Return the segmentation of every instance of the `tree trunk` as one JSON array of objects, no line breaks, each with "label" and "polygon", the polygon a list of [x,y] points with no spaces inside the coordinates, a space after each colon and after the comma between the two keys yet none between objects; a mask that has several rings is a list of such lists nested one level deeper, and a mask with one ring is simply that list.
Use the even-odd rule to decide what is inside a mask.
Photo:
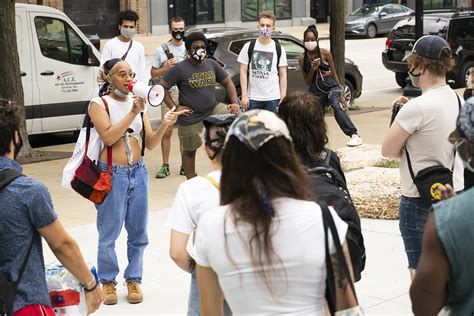
[{"label": "tree trunk", "polygon": [[20,153],[20,157],[32,157],[33,151],[29,143],[25,120],[25,113],[23,89],[21,80],[20,71],[19,56],[17,47],[15,17],[15,0],[1,0],[0,3],[0,64],[0,73],[3,78],[3,82],[0,88],[0,97],[9,100],[14,101],[14,106],[18,108],[20,115],[20,131],[24,144]]},{"label": "tree trunk", "polygon": [[344,85],[345,79],[345,12],[345,1],[339,0],[331,0],[330,27],[330,48],[334,61],[338,77],[340,81],[340,84]]}]

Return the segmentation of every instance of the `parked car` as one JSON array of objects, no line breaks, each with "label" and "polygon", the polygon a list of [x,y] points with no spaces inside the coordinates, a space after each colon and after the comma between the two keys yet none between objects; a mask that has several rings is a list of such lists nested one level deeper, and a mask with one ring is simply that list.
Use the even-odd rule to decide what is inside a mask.
[{"label": "parked car", "polygon": [[[220,62],[221,64],[230,75],[240,97],[241,92],[240,85],[240,63],[236,60],[244,44],[253,39],[257,39],[258,35],[256,30],[241,28],[228,28],[214,27],[212,28],[196,28],[188,30],[188,32],[198,31],[203,32],[208,40],[208,57],[214,58]],[[299,64],[298,59],[304,52],[304,46],[301,40],[291,35],[276,30],[272,35],[272,39],[279,42],[286,52],[288,63],[288,91],[307,91],[308,87],[304,81]],[[346,58],[345,67],[345,91],[346,99],[350,101],[353,100],[361,95],[363,78],[357,66],[354,62]],[[216,96],[218,101],[223,102],[228,102],[225,89],[220,85],[216,85]]]},{"label": "parked car", "polygon": [[384,34],[389,33],[396,23],[401,20],[406,18],[411,15],[414,15],[414,11],[405,6],[397,4],[374,4],[372,5],[364,5],[356,10],[347,17],[345,25],[345,32],[347,36],[353,35],[358,36],[364,36],[369,38],[373,38],[380,34]]},{"label": "parked car", "polygon": [[[453,87],[464,87],[468,74],[469,69],[474,66],[474,11],[466,11],[462,12],[452,11],[447,12],[442,12],[424,13],[423,34],[428,34],[437,35],[446,39],[452,50],[452,55],[455,61],[455,65],[454,70],[448,73],[447,80],[451,83]],[[415,16],[401,21],[391,30],[386,41],[386,48],[382,53],[382,61],[386,69],[395,72],[395,77],[398,85],[403,88],[406,84],[406,79],[408,76],[408,68],[406,63],[401,60],[412,50],[415,40]]]}]

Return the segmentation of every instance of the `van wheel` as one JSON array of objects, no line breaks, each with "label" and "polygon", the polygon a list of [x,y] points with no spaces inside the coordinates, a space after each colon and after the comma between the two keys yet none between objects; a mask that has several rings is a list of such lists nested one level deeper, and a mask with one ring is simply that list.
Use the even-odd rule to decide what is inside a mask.
[{"label": "van wheel", "polygon": [[459,69],[460,69],[458,76],[458,82],[456,82],[456,86],[459,87],[464,87],[466,86],[466,82],[468,78],[469,74],[469,71],[471,67],[474,67],[474,61],[467,61],[469,62],[465,62]]},{"label": "van wheel", "polygon": [[404,88],[405,87],[407,83],[406,82],[406,78],[409,76],[407,75],[409,74],[405,73],[396,72],[395,74],[395,78],[398,85],[402,88]]},{"label": "van wheel", "polygon": [[367,28],[366,35],[368,38],[372,38],[376,37],[377,33],[377,27],[373,24],[369,24]]}]

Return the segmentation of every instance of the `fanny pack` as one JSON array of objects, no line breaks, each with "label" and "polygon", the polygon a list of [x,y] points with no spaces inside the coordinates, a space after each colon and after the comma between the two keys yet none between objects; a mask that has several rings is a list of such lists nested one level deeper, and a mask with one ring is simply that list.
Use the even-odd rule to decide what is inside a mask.
[{"label": "fanny pack", "polygon": [[318,90],[324,93],[329,93],[330,89],[334,88],[335,87],[339,87],[339,84],[332,75],[328,75],[324,78],[321,73],[320,75],[315,82],[315,84]]},{"label": "fanny pack", "polygon": [[[408,167],[411,177],[419,193],[421,200],[425,202],[426,204],[431,205],[441,201],[441,196],[438,188],[444,189],[446,184],[453,186],[453,172],[455,164],[456,152],[456,147],[454,147],[453,161],[452,163],[451,170],[441,165],[437,165],[425,168],[419,171],[415,177],[408,151],[405,146]],[[461,102],[459,96],[456,95],[458,99],[458,108],[461,109]]]}]

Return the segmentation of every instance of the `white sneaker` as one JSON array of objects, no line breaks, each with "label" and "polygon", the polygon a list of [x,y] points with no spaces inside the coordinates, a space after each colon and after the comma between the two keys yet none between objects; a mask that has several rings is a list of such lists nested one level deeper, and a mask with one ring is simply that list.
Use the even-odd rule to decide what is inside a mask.
[{"label": "white sneaker", "polygon": [[353,134],[350,141],[349,142],[348,141],[346,145],[350,147],[354,147],[362,145],[363,141],[361,137],[359,135],[355,134]]}]

